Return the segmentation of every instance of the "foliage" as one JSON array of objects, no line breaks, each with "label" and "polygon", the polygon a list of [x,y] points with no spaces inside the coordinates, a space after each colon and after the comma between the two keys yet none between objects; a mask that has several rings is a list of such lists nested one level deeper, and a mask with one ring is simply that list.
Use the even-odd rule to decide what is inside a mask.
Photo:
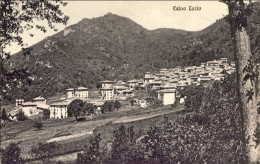
[{"label": "foliage", "polygon": [[50,110],[46,109],[43,109],[43,119],[45,120],[50,118]]},{"label": "foliage", "polygon": [[105,101],[105,102],[101,109],[102,113],[110,112],[114,111],[115,107],[115,102],[113,101]]},{"label": "foliage", "polygon": [[68,108],[68,115],[69,117],[74,116],[77,121],[77,118],[81,113],[83,109],[84,104],[82,100],[78,99],[73,100],[70,104],[69,104],[67,108]]},{"label": "foliage", "polygon": [[7,114],[5,108],[3,108],[1,112],[1,119],[6,120],[8,120]]},{"label": "foliage", "polygon": [[102,157],[102,153],[100,151],[100,142],[102,139],[100,133],[95,136],[95,137],[90,140],[90,145],[86,150],[85,148],[84,153],[78,153],[76,163],[79,164],[89,163],[93,164],[97,164],[101,163]]},{"label": "foliage", "polygon": [[134,106],[135,101],[134,100],[133,98],[130,102],[130,105],[133,106]]},{"label": "foliage", "polygon": [[93,104],[84,102],[83,108],[82,111],[84,114],[88,114],[89,115],[94,113],[94,105]]},{"label": "foliage", "polygon": [[23,121],[27,120],[27,118],[22,110],[20,110],[16,116],[18,121]]},{"label": "foliage", "polygon": [[153,100],[150,102],[151,107],[155,109],[156,108],[159,106],[161,106],[163,104],[162,100],[155,99],[151,99]]},{"label": "foliage", "polygon": [[143,160],[144,162],[144,155],[142,151],[141,147],[137,147],[140,146],[136,144],[136,141],[137,137],[134,131],[134,127],[133,126],[129,127],[127,127],[123,125],[122,124],[119,128],[113,131],[113,139],[111,147],[112,147],[111,152],[111,158],[108,163],[142,163]]},{"label": "foliage", "polygon": [[[243,127],[241,123],[240,110],[238,103],[238,98],[236,90],[236,79],[234,74],[228,76],[222,81],[217,81],[201,91],[201,97],[197,98],[190,98],[190,104],[195,104],[198,109],[193,109],[194,112],[190,112],[183,115],[178,115],[176,119],[172,121],[165,117],[161,124],[155,125],[151,127],[145,136],[139,136],[135,134],[133,127],[128,127],[121,125],[118,129],[114,130],[111,148],[111,151],[106,152],[107,156],[103,156],[102,163],[246,163],[245,153],[243,148],[245,145],[243,138],[244,138]],[[195,91],[199,90],[199,88],[189,87],[182,93],[186,93],[187,97],[193,96]],[[258,135],[259,131],[255,131],[255,135]],[[195,101],[202,101],[197,104]]]},{"label": "foliage", "polygon": [[118,112],[118,110],[121,106],[121,104],[119,100],[117,100],[114,102],[114,106],[117,110]]},{"label": "foliage", "polygon": [[14,143],[10,143],[9,146],[6,147],[1,153],[1,163],[4,164],[20,164],[22,163],[22,159],[20,155],[21,150],[18,145],[19,144]]},{"label": "foliage", "polygon": [[255,143],[256,141],[256,148],[260,143],[260,123],[257,123],[257,127],[254,132],[254,137],[256,138]]},{"label": "foliage", "polygon": [[202,86],[188,86],[183,89],[179,91],[179,94],[181,98],[183,97],[187,98],[185,100],[185,106],[188,111],[198,112],[200,107],[201,107],[202,99],[204,95],[204,90],[206,89]]},{"label": "foliage", "polygon": [[150,98],[157,98],[157,90],[154,89],[153,90],[149,84],[147,87],[148,96],[149,94]]},{"label": "foliage", "polygon": [[[46,1],[37,0],[33,1],[22,1],[8,0],[4,0],[0,2],[0,23],[1,21],[0,30],[1,43],[0,48],[0,82],[1,84],[0,91],[2,98],[6,98],[9,99],[12,94],[8,92],[12,89],[16,89],[21,87],[21,84],[29,84],[31,79],[27,78],[31,75],[30,74],[26,67],[19,69],[15,67],[7,68],[5,66],[5,61],[11,56],[7,51],[6,53],[6,48],[12,44],[16,43],[20,46],[23,48],[23,53],[25,55],[29,55],[32,48],[24,48],[27,45],[23,42],[23,38],[20,36],[26,31],[40,30],[46,33],[46,27],[41,24],[42,22],[46,21],[49,27],[57,31],[55,28],[55,24],[58,23],[66,24],[68,20],[68,17],[64,15],[60,9],[60,5],[66,6],[66,3],[59,1],[52,2]],[[32,32],[29,36],[33,37]]]},{"label": "foliage", "polygon": [[43,143],[39,142],[38,144],[33,147],[32,146],[31,152],[32,156],[36,158],[41,160],[44,163],[49,163],[50,159],[54,157],[55,155],[55,151],[57,151],[59,149],[60,145],[55,142],[45,143]]},{"label": "foliage", "polygon": [[[239,116],[238,100],[236,92],[236,85],[234,75],[233,75],[222,82],[215,82],[212,87],[208,88],[200,100],[202,101],[200,109],[195,113],[191,113],[172,122],[166,119],[161,126],[153,126],[145,139],[145,142],[147,146],[147,153],[150,154],[150,159],[156,163],[236,163],[245,163],[245,156],[242,147],[244,146],[243,139],[243,135],[240,114]],[[190,99],[192,105],[198,99]],[[192,92],[195,88],[189,88]]]},{"label": "foliage", "polygon": [[39,120],[35,122],[33,126],[35,128],[38,130],[39,130],[43,127],[43,123]]}]

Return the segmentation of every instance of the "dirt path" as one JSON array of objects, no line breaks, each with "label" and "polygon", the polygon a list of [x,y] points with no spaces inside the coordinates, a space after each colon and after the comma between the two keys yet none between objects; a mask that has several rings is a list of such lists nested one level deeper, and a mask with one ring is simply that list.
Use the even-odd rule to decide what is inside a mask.
[{"label": "dirt path", "polygon": [[47,141],[47,143],[52,142],[56,142],[70,139],[83,136],[86,135],[92,135],[93,134],[93,130],[89,130],[91,131],[79,132],[81,133],[65,136],[53,138]]},{"label": "dirt path", "polygon": [[178,110],[158,111],[160,112],[151,113],[147,114],[147,113],[139,115],[125,116],[121,117],[113,122],[113,124],[120,123],[125,123],[137,121],[146,119],[151,118],[162,115],[176,112],[183,110],[184,109],[178,109]]}]

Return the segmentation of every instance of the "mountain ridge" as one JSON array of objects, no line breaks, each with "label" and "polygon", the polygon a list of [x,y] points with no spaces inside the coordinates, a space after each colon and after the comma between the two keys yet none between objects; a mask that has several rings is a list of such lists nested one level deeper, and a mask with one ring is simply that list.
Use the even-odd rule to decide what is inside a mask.
[{"label": "mountain ridge", "polygon": [[[25,68],[32,74],[34,80],[30,86],[24,86],[20,89],[9,93],[13,98],[18,97],[22,97],[27,100],[40,95],[47,97],[53,96],[58,92],[64,92],[66,88],[81,86],[85,86],[89,88],[95,88],[100,81],[107,79],[111,80],[118,79],[127,80],[135,78],[142,78],[145,71],[156,71],[162,68],[172,68],[178,66],[183,66],[196,65],[209,60],[218,59],[222,57],[227,57],[233,61],[233,52],[228,23],[223,19],[217,21],[203,30],[194,32],[176,29],[162,28],[151,30],[145,28],[130,19],[110,13],[103,16],[91,19],[84,18],[78,23],[68,26],[64,30],[46,38],[32,46],[33,49],[31,55],[23,56],[18,53],[13,55],[7,62],[10,68]],[[255,24],[260,22],[259,9],[259,3],[255,9],[257,11],[250,21]],[[252,37],[252,45],[256,45],[257,38],[260,32],[254,32],[250,26],[249,32]]]}]

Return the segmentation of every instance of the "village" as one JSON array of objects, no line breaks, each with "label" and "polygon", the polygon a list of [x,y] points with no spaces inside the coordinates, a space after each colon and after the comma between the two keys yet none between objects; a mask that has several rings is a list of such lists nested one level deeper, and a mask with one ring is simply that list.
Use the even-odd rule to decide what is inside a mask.
[{"label": "village", "polygon": [[163,68],[158,72],[154,73],[146,72],[143,79],[137,79],[126,81],[112,81],[106,80],[102,82],[101,88],[97,91],[100,95],[92,97],[87,87],[69,88],[66,91],[66,97],[61,97],[59,101],[48,101],[43,97],[40,96],[35,98],[30,102],[26,102],[22,99],[16,99],[14,109],[9,113],[8,117],[10,120],[17,121],[16,115],[19,111],[23,111],[25,116],[30,118],[32,116],[40,114],[45,110],[49,111],[49,119],[60,119],[69,117],[68,116],[67,106],[75,99],[80,99],[84,102],[93,104],[94,108],[94,114],[100,114],[102,107],[106,101],[112,101],[116,100],[122,102],[131,99],[131,105],[137,106],[141,109],[146,109],[149,105],[147,99],[134,99],[137,90],[142,92],[146,92],[149,90],[154,90],[157,94],[157,99],[161,101],[163,105],[172,105],[176,103],[176,98],[179,98],[179,103],[183,103],[186,98],[180,98],[177,92],[178,89],[183,89],[188,86],[193,85],[197,86],[200,85],[207,85],[210,81],[223,80],[225,73],[230,74],[235,71],[235,64],[228,64],[227,58],[222,58],[219,60],[209,61],[205,63],[201,63],[200,66],[178,67],[170,69]]}]

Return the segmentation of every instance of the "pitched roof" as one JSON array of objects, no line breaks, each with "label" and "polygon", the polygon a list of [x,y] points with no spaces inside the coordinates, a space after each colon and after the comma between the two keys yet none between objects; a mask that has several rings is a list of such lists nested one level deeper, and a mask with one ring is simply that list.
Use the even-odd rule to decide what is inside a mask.
[{"label": "pitched roof", "polygon": [[49,105],[51,106],[66,106],[70,104],[70,102],[63,101],[61,102],[56,102]]},{"label": "pitched roof", "polygon": [[177,91],[174,89],[165,89],[157,91],[157,93],[175,93]]},{"label": "pitched roof", "polygon": [[45,100],[45,98],[40,96],[33,99],[34,100]]},{"label": "pitched roof", "polygon": [[88,88],[84,87],[78,87],[78,90],[88,90]]}]

